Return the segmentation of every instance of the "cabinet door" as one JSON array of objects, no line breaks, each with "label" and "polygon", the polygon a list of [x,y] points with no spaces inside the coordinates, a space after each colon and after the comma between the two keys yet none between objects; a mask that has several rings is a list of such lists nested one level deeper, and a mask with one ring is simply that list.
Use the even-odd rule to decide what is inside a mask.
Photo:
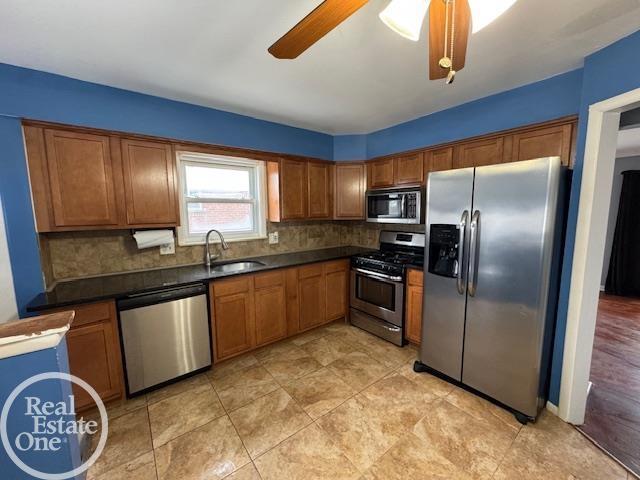
[{"label": "cabinet door", "polygon": [[367,163],[367,168],[368,188],[379,188],[392,187],[394,182],[393,159],[387,159],[383,160],[380,160]]},{"label": "cabinet door", "polygon": [[349,274],[346,263],[342,262],[333,262],[326,264],[326,321],[329,322],[346,316],[347,314]]},{"label": "cabinet door", "polygon": [[308,197],[308,218],[330,218],[331,214],[331,168],[330,164],[326,163],[308,162],[308,181],[307,185]]},{"label": "cabinet door", "polygon": [[260,346],[286,337],[287,333],[285,290],[284,284],[272,287],[260,289],[256,289],[254,296],[255,301],[256,335],[256,345]]},{"label": "cabinet door", "polygon": [[118,216],[115,191],[113,162],[110,149],[109,137],[47,129],[45,130],[46,154],[54,224],[58,227],[97,226],[110,226],[118,224]]},{"label": "cabinet door", "polygon": [[454,148],[453,168],[459,168],[474,167],[497,164],[503,162],[503,156],[504,140],[502,136],[496,138],[481,140],[470,142],[459,145]]},{"label": "cabinet door", "polygon": [[427,152],[425,156],[426,171],[431,172],[449,170],[453,168],[453,147],[443,148]]},{"label": "cabinet door", "polygon": [[543,128],[522,133],[517,133],[513,135],[513,143],[511,161],[520,161],[552,156],[559,156],[564,166],[569,166],[570,162],[572,135],[572,124],[568,124],[547,128]]},{"label": "cabinet door", "polygon": [[341,165],[339,164],[335,166],[334,191],[334,217],[337,219],[363,219],[365,214],[364,208],[365,192],[365,165],[361,163],[353,164],[352,163]]},{"label": "cabinet door", "polygon": [[422,320],[423,288],[422,271],[414,270],[409,270],[406,301],[406,317],[405,336],[407,340],[415,344],[420,344],[421,340]]},{"label": "cabinet door", "polygon": [[398,157],[394,159],[394,185],[417,184],[422,184],[424,180],[424,161],[422,151],[414,154]]},{"label": "cabinet door", "polygon": [[294,160],[285,159],[280,162],[280,184],[282,220],[297,219],[302,219],[307,217],[307,162]]},{"label": "cabinet door", "polygon": [[[71,328],[66,337],[67,342],[70,372],[88,382],[105,402],[118,398],[122,395],[122,378],[117,331],[112,322],[100,322]],[[73,385],[73,392],[75,396],[77,410],[84,410],[94,405],[93,400],[85,390]]]},{"label": "cabinet door", "polygon": [[326,314],[325,278],[322,264],[318,264],[299,268],[299,278],[298,282],[300,314],[299,319],[300,330],[305,330],[319,325],[325,322]]},{"label": "cabinet door", "polygon": [[121,141],[127,217],[128,225],[174,225],[178,223],[177,208],[177,182],[171,146],[167,144],[127,139]]},{"label": "cabinet door", "polygon": [[224,280],[212,283],[213,314],[214,350],[214,356],[217,361],[245,352],[253,348],[255,344],[254,333],[253,291],[250,286],[252,280],[248,277],[237,279]]}]

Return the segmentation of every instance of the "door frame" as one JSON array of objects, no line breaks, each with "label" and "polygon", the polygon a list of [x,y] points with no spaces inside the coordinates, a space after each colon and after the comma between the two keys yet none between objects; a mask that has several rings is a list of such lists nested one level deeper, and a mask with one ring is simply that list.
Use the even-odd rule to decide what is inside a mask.
[{"label": "door frame", "polygon": [[577,222],[573,255],[560,393],[558,412],[561,419],[574,424],[584,423],[593,345],[594,340],[602,270],[615,163],[620,116],[623,112],[640,106],[640,88],[590,105],[589,109]]}]

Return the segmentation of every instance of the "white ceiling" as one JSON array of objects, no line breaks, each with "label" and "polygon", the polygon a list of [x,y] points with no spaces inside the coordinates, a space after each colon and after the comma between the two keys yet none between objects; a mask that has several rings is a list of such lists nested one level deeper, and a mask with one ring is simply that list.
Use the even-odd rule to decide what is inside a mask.
[{"label": "white ceiling", "polygon": [[617,158],[635,156],[640,156],[640,127],[634,127],[619,130],[616,157]]},{"label": "white ceiling", "polygon": [[519,0],[506,14],[470,39],[467,64],[451,87],[427,78],[427,30],[425,26],[418,44],[402,38],[384,26],[377,16],[389,0],[373,0],[295,61],[277,60],[269,55],[266,48],[321,2],[316,0],[0,0],[0,62],[38,69],[75,78],[212,107],[334,134],[366,133],[472,100],[580,67],[585,56],[640,28],[640,0]]}]

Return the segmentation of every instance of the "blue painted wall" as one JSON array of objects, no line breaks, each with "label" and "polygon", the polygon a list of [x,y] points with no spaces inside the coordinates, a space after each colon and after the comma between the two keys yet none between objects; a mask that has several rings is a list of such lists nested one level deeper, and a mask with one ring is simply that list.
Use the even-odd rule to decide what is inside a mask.
[{"label": "blue painted wall", "polygon": [[17,304],[21,317],[26,315],[25,306],[30,300],[43,290],[43,282],[37,236],[35,230],[28,177],[20,119],[0,116],[0,196],[2,200],[4,220],[11,263]]},{"label": "blue painted wall", "polygon": [[557,118],[578,113],[583,70],[579,69],[528,85],[477,100],[369,134],[367,138],[367,159],[379,156],[457,140]]},{"label": "blue painted wall", "polygon": [[132,92],[0,63],[0,115],[19,117],[166,137],[177,139],[233,146],[331,159],[333,155],[333,136],[208,108]]},{"label": "blue painted wall", "polygon": [[568,304],[578,211],[579,198],[583,168],[583,163],[589,106],[600,101],[640,87],[640,30],[631,35],[593,54],[585,59],[580,106],[577,154],[571,193],[560,297],[552,370],[550,400],[557,405],[559,401],[560,386]]},{"label": "blue painted wall", "polygon": [[340,135],[338,136],[334,136],[334,142],[333,159],[337,161],[344,161],[363,160],[367,158],[367,135]]}]

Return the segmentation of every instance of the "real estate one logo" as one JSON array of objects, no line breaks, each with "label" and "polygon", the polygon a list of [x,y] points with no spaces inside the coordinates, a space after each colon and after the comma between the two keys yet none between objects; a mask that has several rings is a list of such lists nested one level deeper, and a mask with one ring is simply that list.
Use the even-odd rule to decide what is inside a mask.
[{"label": "real estate one logo", "polygon": [[[108,420],[105,407],[98,394],[87,382],[73,375],[57,372],[48,372],[33,376],[19,384],[11,393],[4,404],[0,417],[0,437],[7,454],[17,467],[32,477],[44,480],[64,480],[76,477],[89,469],[100,456],[105,446],[108,434]],[[29,387],[38,382],[56,379],[76,384],[87,392],[95,402],[100,413],[102,426],[97,447],[91,456],[81,465],[69,471],[60,473],[50,473],[42,472],[28,465],[19,457],[19,452],[30,452],[36,454],[54,454],[64,448],[70,437],[84,434],[93,435],[98,432],[98,422],[94,420],[75,419],[75,398],[73,394],[69,395],[68,399],[57,402],[44,400],[36,396],[20,395]],[[29,428],[16,434],[13,431],[10,439],[7,425],[10,410],[14,407],[13,415],[23,415],[28,418]]]}]

